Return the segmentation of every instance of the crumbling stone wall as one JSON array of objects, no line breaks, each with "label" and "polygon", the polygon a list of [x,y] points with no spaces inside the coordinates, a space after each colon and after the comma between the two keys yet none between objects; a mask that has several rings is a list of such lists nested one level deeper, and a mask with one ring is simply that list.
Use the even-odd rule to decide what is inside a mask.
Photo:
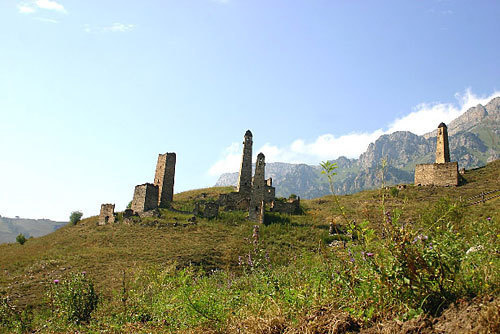
[{"label": "crumbling stone wall", "polygon": [[245,196],[250,196],[252,184],[252,154],[253,136],[250,130],[247,130],[244,136],[242,161],[241,163],[238,184],[237,188],[237,192]]},{"label": "crumbling stone wall", "polygon": [[449,143],[448,138],[447,127],[444,123],[440,123],[438,127],[437,134],[436,158],[435,162],[438,163],[445,163],[450,162]]},{"label": "crumbling stone wall", "polygon": [[153,184],[149,183],[144,184],[135,186],[134,196],[132,201],[131,208],[134,212],[143,212],[151,210],[158,208],[159,187]]},{"label": "crumbling stone wall", "polygon": [[98,220],[98,225],[104,225],[108,223],[114,223],[115,221],[114,208],[115,210],[115,204],[103,204],[101,205],[100,214]]},{"label": "crumbling stone wall", "polygon": [[415,169],[415,185],[420,185],[425,186],[425,185],[448,186],[456,186],[459,184],[458,163],[456,162],[447,162],[449,163],[421,164],[417,165]]},{"label": "crumbling stone wall", "polygon": [[171,202],[173,201],[174,187],[175,176],[176,154],[174,153],[167,153],[163,154],[159,154],[156,169],[154,183],[158,188],[159,195],[158,196],[158,206],[164,208],[169,207]]},{"label": "crumbling stone wall", "polygon": [[272,186],[272,178],[270,178],[266,180],[265,190],[264,195],[264,199],[266,203],[271,203],[275,198],[275,187]]},{"label": "crumbling stone wall", "polygon": [[274,199],[274,188],[268,184],[272,184],[272,180],[266,181],[265,178],[265,157],[263,153],[259,153],[257,157],[255,172],[253,179],[252,186],[249,211],[249,220],[259,221],[260,212],[262,208],[261,203],[264,205]]},{"label": "crumbling stone wall", "polygon": [[300,204],[300,197],[296,197],[298,198],[291,198],[285,201],[280,200],[276,199],[271,204],[270,212],[276,212],[293,215],[294,214],[299,214],[301,213]]}]

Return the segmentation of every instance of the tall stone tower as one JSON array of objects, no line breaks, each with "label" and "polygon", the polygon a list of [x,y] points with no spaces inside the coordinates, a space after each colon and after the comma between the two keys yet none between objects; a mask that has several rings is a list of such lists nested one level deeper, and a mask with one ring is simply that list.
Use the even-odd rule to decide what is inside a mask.
[{"label": "tall stone tower", "polygon": [[267,184],[265,178],[265,157],[263,153],[259,153],[257,157],[255,173],[253,180],[249,212],[249,218],[252,220],[258,220],[261,210],[261,204],[265,202],[266,198]]},{"label": "tall stone tower", "polygon": [[175,153],[166,153],[164,154],[159,154],[156,169],[155,177],[154,181],[154,185],[158,186],[158,206],[163,208],[168,207],[173,200],[174,186],[175,173],[176,155]]},{"label": "tall stone tower", "polygon": [[241,164],[238,183],[237,190],[240,194],[245,196],[249,196],[251,192],[252,174],[252,154],[253,136],[250,130],[247,130],[244,136],[242,161]]},{"label": "tall stone tower", "polygon": [[445,163],[450,162],[449,144],[448,139],[447,127],[444,123],[440,123],[438,127],[437,136],[436,158],[435,163]]}]

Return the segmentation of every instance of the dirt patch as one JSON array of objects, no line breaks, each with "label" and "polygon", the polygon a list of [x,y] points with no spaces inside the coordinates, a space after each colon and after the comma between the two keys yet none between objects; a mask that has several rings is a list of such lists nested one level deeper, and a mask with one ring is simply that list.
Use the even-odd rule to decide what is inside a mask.
[{"label": "dirt patch", "polygon": [[419,333],[425,334],[430,333],[451,333],[455,334],[466,333],[500,333],[500,301],[491,297],[484,297],[482,298],[476,298],[470,301],[460,301],[446,309],[440,317],[421,316],[405,322],[394,320],[380,323],[370,328],[360,331],[364,334],[372,334],[406,333],[404,334]]},{"label": "dirt patch", "polygon": [[358,332],[361,326],[359,322],[358,322],[347,313],[331,308],[322,307],[313,311],[310,315],[308,315],[301,320],[297,327],[288,329],[283,333],[290,334],[321,334],[325,333],[332,334],[337,334]]}]

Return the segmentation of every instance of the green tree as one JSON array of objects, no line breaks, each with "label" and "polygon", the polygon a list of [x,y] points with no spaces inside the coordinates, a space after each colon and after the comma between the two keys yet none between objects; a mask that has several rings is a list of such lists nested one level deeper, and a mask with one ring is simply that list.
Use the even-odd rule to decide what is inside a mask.
[{"label": "green tree", "polygon": [[70,223],[73,225],[75,225],[80,221],[83,214],[81,211],[73,211],[70,216]]},{"label": "green tree", "polygon": [[[329,161],[326,161],[319,163],[323,170],[321,172],[321,173],[327,176],[331,193],[332,193],[334,200],[335,203],[342,216],[346,223],[350,223],[346,215],[345,209],[341,204],[338,197],[336,195],[334,189],[334,184],[333,177],[338,174],[334,170],[338,168],[337,163],[333,163]],[[333,220],[332,223],[333,225]]]},{"label": "green tree", "polygon": [[333,183],[333,178],[336,174],[335,169],[337,169],[338,168],[337,163],[332,163],[329,161],[325,161],[320,163],[320,167],[321,166],[323,170],[322,169],[321,173],[327,176],[329,182],[330,190],[333,196],[334,195],[335,195]]},{"label": "green tree", "polygon": [[22,233],[20,234],[16,237],[16,241],[20,244],[23,245],[26,241],[27,240],[25,236]]}]

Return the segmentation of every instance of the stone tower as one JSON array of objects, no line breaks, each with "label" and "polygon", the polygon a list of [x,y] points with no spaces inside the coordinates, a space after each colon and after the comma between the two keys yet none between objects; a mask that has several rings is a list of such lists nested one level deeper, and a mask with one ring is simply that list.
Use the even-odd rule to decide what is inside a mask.
[{"label": "stone tower", "polygon": [[249,212],[249,218],[252,220],[258,220],[259,215],[261,210],[262,210],[261,205],[266,199],[267,184],[265,178],[265,157],[263,153],[259,153],[257,157],[255,172],[254,178],[253,179],[251,196]]},{"label": "stone tower", "polygon": [[438,127],[437,136],[436,158],[435,163],[445,163],[450,162],[449,144],[448,139],[447,127],[444,123],[440,123]]},{"label": "stone tower", "polygon": [[238,183],[237,190],[240,194],[245,196],[249,196],[251,192],[252,174],[252,154],[253,136],[250,130],[247,130],[244,136],[242,161],[241,164]]},{"label": "stone tower", "polygon": [[174,186],[175,173],[176,155],[175,153],[166,153],[164,154],[159,154],[156,169],[155,177],[154,181],[154,185],[158,186],[158,206],[162,208],[168,207],[173,200]]}]

